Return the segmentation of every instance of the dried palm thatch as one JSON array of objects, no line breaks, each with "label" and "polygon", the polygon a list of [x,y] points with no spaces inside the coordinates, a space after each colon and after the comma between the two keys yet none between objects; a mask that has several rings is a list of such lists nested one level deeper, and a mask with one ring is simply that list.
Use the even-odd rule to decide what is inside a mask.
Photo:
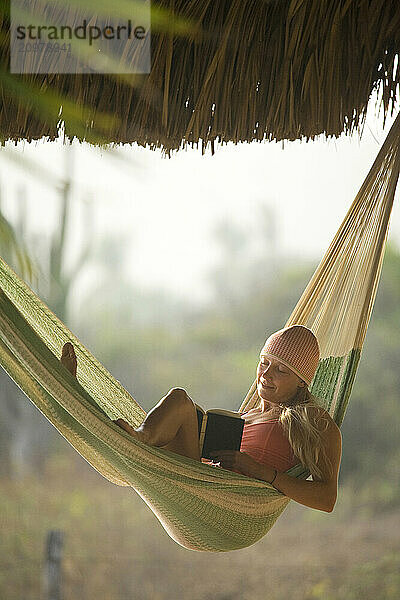
[{"label": "dried palm thatch", "polygon": [[[209,145],[214,152],[214,142],[311,139],[322,133],[329,137],[361,130],[372,91],[380,88],[385,119],[389,108],[393,112],[400,75],[396,58],[400,47],[400,5],[396,0],[152,0],[152,10],[162,8],[169,11],[171,21],[168,27],[152,29],[152,68],[150,74],[127,77],[112,75],[11,75],[7,72],[8,50],[8,19],[2,15],[2,42],[0,140],[37,139],[47,135],[51,141],[57,137],[61,103],[66,136],[98,144],[135,142],[155,148],[162,148],[165,152],[200,143],[203,150]],[[192,29],[184,35],[173,33],[171,23],[179,17],[192,23]]]}]

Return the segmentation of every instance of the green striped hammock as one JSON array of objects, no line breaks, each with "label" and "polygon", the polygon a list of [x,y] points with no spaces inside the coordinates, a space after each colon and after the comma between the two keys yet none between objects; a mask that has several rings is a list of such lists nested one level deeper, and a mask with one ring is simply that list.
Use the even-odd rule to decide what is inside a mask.
[{"label": "green striped hammock", "polygon": [[[145,412],[127,392],[18,276],[0,258],[0,363],[28,397],[65,438],[101,475],[117,485],[132,487],[149,506],[170,536],[179,544],[191,550],[222,552],[250,546],[265,535],[288,504],[289,499],[265,482],[206,465],[168,451],[141,444],[111,421],[121,417],[137,428],[145,417]],[[312,329],[320,342],[321,358],[311,389],[340,427],[343,420],[373,305],[381,269],[390,216],[399,172],[400,114],[396,119],[375,161],[338,232],[286,324],[302,324]],[[59,362],[62,346],[67,340],[74,344],[78,360],[79,383]],[[254,382],[240,408],[247,411],[258,402]],[[310,474],[299,464],[287,473],[305,479]]]}]

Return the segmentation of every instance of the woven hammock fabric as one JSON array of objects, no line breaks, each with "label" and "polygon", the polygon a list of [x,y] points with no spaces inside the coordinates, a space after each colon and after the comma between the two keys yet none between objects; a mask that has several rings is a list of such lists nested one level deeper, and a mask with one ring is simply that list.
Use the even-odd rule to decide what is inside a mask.
[{"label": "woven hammock fabric", "polygon": [[[246,547],[256,542],[267,532],[290,500],[265,482],[206,465],[167,451],[141,444],[111,421],[121,417],[136,427],[144,420],[145,412],[126,391],[4,261],[0,261],[0,363],[28,397],[74,448],[102,475],[114,484],[133,487],[152,510],[170,536],[182,546],[193,550],[222,552]],[[343,223],[295,309],[287,324],[300,323],[312,328],[320,343],[322,357],[311,389],[339,425],[343,419],[372,308],[381,269],[391,210],[399,172],[400,114],[396,119],[371,169]],[[68,340],[74,344],[78,362],[78,382],[60,363],[61,348]],[[255,405],[257,399],[254,383],[242,404],[241,411]],[[293,476],[307,478],[308,472],[299,465],[287,472]]]}]

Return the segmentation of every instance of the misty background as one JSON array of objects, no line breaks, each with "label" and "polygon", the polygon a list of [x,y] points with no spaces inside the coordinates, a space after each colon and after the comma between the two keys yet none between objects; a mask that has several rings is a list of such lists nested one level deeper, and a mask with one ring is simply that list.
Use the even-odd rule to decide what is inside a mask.
[{"label": "misty background", "polygon": [[[199,150],[183,151],[168,159],[158,153],[135,146],[95,149],[80,143],[44,142],[4,146],[0,151],[0,254],[20,274],[147,411],[173,386],[185,387],[194,400],[205,407],[238,408],[253,380],[259,350],[268,334],[283,326],[338,228],[372,164],[394,118],[388,119],[385,128],[371,107],[361,141],[356,137],[325,141],[226,145],[203,157]],[[219,556],[182,550],[167,535],[135,492],[115,487],[90,468],[2,371],[0,375],[0,491],[4,534],[0,542],[0,593],[9,600],[40,597],[44,532],[57,526],[65,531],[64,598],[200,598],[229,599],[257,597],[307,599],[397,598],[400,590],[399,561],[400,450],[399,427],[400,220],[397,191],[382,278],[354,389],[343,427],[343,455],[338,502],[331,516],[292,503],[269,535],[251,548]],[[255,566],[252,578],[247,577],[249,563]]]}]

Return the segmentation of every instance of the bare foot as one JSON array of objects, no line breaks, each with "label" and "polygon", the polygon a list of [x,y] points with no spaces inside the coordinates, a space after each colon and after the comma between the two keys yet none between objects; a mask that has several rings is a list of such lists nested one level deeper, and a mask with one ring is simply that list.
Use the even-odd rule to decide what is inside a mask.
[{"label": "bare foot", "polygon": [[77,360],[73,345],[69,341],[63,346],[61,358],[61,362],[71,373],[76,378],[77,364]]},{"label": "bare foot", "polygon": [[120,418],[112,421],[116,424],[121,428],[128,432],[131,436],[145,443],[147,443],[147,434],[139,430],[135,429],[130,425],[124,420],[124,419]]},{"label": "bare foot", "polygon": [[141,427],[136,429],[129,425],[124,419],[120,418],[112,421],[127,432],[133,437],[138,440],[146,444],[150,444],[148,437],[148,432],[142,431]]},{"label": "bare foot", "polygon": [[135,434],[136,433],[135,431],[126,421],[121,418],[112,421],[115,423],[120,427],[129,433],[134,437],[136,437]]},{"label": "bare foot", "polygon": [[[69,342],[64,344],[62,349],[62,353],[60,361],[70,372],[76,378],[77,364],[77,358],[74,349],[73,344]],[[132,435],[135,436],[135,431],[127,422],[122,419],[112,421]]]}]

